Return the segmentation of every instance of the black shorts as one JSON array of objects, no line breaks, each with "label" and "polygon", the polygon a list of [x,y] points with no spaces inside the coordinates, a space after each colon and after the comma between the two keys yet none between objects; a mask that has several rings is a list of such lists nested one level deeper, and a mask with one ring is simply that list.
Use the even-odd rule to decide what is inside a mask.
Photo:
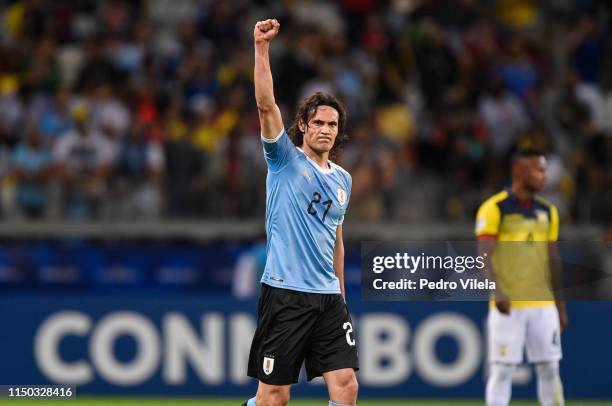
[{"label": "black shorts", "polygon": [[308,381],[326,372],[346,368],[358,370],[359,366],[352,321],[345,302],[340,294],[316,294],[277,288],[262,284],[258,307],[258,325],[252,343],[249,357],[248,376],[255,378],[267,384],[276,385],[285,385],[297,383],[302,363],[305,362]]}]

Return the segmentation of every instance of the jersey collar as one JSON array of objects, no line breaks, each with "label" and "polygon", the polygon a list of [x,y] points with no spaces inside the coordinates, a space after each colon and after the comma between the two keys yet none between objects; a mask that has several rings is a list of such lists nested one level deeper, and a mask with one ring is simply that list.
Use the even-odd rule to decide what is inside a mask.
[{"label": "jersey collar", "polygon": [[328,159],[328,161],[329,169],[326,169],[322,168],[304,152],[300,147],[296,147],[308,160],[316,169],[322,173],[327,174],[333,173],[334,169],[333,163],[332,161]]},{"label": "jersey collar", "polygon": [[517,197],[510,187],[507,191],[510,197],[515,204],[520,207],[527,208],[532,208],[533,206],[533,196],[531,199],[527,200],[522,200]]}]

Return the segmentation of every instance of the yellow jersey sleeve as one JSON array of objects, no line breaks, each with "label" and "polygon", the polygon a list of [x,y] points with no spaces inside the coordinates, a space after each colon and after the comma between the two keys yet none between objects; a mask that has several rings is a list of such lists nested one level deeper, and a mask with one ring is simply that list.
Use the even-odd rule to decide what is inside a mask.
[{"label": "yellow jersey sleeve", "polygon": [[476,219],[475,234],[477,236],[489,235],[496,236],[499,231],[501,215],[498,205],[493,201],[487,201],[481,205],[477,213]]},{"label": "yellow jersey sleeve", "polygon": [[554,242],[552,241],[557,241],[558,237],[559,229],[559,217],[557,208],[553,205],[551,205],[550,208],[550,217],[551,215],[550,222],[548,240],[549,241]]}]

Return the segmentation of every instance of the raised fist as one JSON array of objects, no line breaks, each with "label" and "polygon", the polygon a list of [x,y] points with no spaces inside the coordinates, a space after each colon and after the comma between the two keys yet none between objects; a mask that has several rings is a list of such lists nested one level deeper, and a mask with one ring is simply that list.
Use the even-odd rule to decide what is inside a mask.
[{"label": "raised fist", "polygon": [[267,20],[256,22],[254,29],[254,40],[256,43],[269,42],[278,34],[280,27],[279,22],[275,19],[267,19]]}]

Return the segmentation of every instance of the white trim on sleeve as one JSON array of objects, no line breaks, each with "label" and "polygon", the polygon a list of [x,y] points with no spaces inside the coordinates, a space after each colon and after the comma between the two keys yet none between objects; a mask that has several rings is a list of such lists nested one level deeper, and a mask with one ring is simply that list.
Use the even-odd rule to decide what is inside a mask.
[{"label": "white trim on sleeve", "polygon": [[263,142],[270,143],[276,143],[281,137],[285,131],[285,130],[286,129],[282,128],[278,135],[273,139],[266,138],[262,135],[261,134],[261,139]]}]

